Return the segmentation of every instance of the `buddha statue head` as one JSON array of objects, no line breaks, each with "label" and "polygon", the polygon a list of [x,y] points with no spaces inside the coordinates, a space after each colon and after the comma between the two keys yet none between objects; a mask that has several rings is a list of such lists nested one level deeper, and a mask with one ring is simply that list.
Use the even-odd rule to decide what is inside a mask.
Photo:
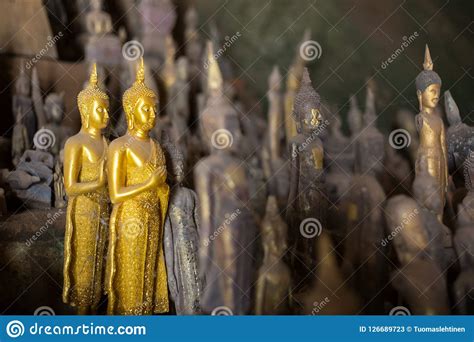
[{"label": "buddha statue head", "polygon": [[296,94],[294,106],[293,115],[296,122],[296,126],[298,133],[310,133],[319,127],[322,121],[320,96],[314,89],[311,84],[311,82],[307,68],[305,68],[304,71],[300,88],[297,94]]},{"label": "buddha statue head", "polygon": [[147,133],[154,127],[156,114],[157,96],[153,90],[146,86],[145,81],[145,69],[143,59],[142,57],[137,70],[136,79],[130,88],[126,90],[123,96],[123,106],[126,116],[128,129],[130,133],[142,132]]},{"label": "buddha statue head", "polygon": [[167,166],[167,174],[170,184],[179,184],[183,182],[184,176],[184,169],[185,163],[183,154],[179,148],[171,141],[168,135],[164,132],[161,140]]},{"label": "buddha statue head", "polygon": [[64,92],[58,93],[50,93],[46,98],[44,107],[48,122],[53,123],[60,124],[62,120],[65,111],[64,98]]},{"label": "buddha statue head", "polygon": [[428,46],[426,44],[425,51],[425,57],[423,66],[424,70],[419,73],[416,79],[417,96],[419,101],[420,111],[424,111],[431,112],[435,109],[438,103],[440,95],[441,86],[442,82],[440,77],[433,69],[433,64]]},{"label": "buddha statue head", "polygon": [[98,79],[96,65],[94,64],[91,73],[88,86],[79,93],[77,101],[81,117],[81,121],[83,128],[91,128],[102,129],[106,127],[109,119],[108,111],[109,109],[109,97],[104,91],[99,88],[98,83]]}]

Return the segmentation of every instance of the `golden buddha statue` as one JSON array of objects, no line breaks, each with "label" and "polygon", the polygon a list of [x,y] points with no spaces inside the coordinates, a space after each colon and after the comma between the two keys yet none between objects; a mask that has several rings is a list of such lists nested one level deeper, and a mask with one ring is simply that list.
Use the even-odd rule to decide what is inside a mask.
[{"label": "golden buddha statue", "polygon": [[157,97],[153,91],[144,84],[145,73],[143,58],[139,64],[135,83],[123,94],[123,105],[127,120],[128,129],[125,135],[116,139],[110,144],[107,169],[108,173],[109,192],[113,208],[110,221],[108,258],[107,259],[106,290],[109,297],[108,314],[121,314],[138,315],[167,312],[169,308],[166,270],[163,249],[163,225],[168,204],[169,188],[166,182],[166,167],[164,154],[159,144],[148,135],[155,124]]},{"label": "golden buddha statue", "polygon": [[64,180],[65,190],[69,198],[67,212],[64,247],[64,274],[63,301],[78,308],[78,314],[84,314],[94,312],[99,302],[102,291],[102,274],[107,225],[109,215],[106,185],[105,160],[107,149],[107,143],[101,132],[107,125],[109,117],[108,113],[109,101],[107,94],[97,86],[97,70],[94,64],[88,87],[81,91],[78,96],[78,105],[81,116],[82,126],[79,133],[71,137],[66,141],[64,153]]},{"label": "golden buddha statue", "polygon": [[439,76],[433,69],[433,64],[428,47],[427,45],[425,51],[424,69],[416,78],[417,95],[420,107],[420,113],[415,117],[417,130],[420,138],[415,167],[416,174],[420,173],[420,159],[426,159],[428,172],[436,181],[438,193],[442,204],[437,215],[439,221],[442,221],[443,211],[448,181],[447,150],[445,131],[443,120],[434,113],[440,97],[441,80]]}]

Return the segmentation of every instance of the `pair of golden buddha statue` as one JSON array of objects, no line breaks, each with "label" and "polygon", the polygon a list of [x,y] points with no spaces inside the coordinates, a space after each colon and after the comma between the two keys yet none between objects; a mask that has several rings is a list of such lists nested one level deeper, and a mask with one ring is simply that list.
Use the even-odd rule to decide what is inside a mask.
[{"label": "pair of golden buddha statue", "polygon": [[[64,174],[65,188],[69,198],[67,212],[64,252],[64,278],[63,301],[77,308],[79,314],[94,313],[98,306],[103,292],[108,295],[108,314],[122,314],[139,315],[168,312],[168,298],[167,279],[163,249],[163,226],[168,202],[169,188],[166,182],[166,166],[164,154],[159,144],[148,136],[154,126],[156,113],[157,96],[144,82],[144,65],[141,59],[134,84],[123,94],[123,103],[128,129],[126,133],[108,145],[102,133],[108,122],[109,100],[107,94],[98,87],[96,66],[94,65],[88,86],[77,95],[82,126],[79,133],[67,140],[65,147]],[[109,212],[109,199],[114,207]]]}]

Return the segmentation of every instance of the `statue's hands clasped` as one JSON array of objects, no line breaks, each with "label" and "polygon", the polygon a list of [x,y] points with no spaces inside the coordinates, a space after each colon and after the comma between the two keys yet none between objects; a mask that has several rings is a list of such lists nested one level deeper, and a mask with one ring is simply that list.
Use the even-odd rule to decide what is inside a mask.
[{"label": "statue's hands clasped", "polygon": [[161,166],[156,169],[156,170],[151,176],[149,180],[147,185],[150,187],[156,187],[162,184],[166,181],[166,177],[167,175],[166,168],[163,166]]}]

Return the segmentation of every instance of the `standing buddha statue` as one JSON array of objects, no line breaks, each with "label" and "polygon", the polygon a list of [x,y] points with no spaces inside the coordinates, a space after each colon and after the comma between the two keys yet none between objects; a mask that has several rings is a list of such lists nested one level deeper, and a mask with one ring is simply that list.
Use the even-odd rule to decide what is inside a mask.
[{"label": "standing buddha statue", "polygon": [[108,113],[109,101],[107,94],[97,86],[97,75],[95,67],[90,77],[89,86],[78,94],[78,103],[82,124],[80,132],[67,140],[64,153],[64,180],[65,190],[69,198],[67,210],[64,249],[64,274],[63,301],[78,308],[78,314],[86,314],[95,311],[101,297],[103,280],[102,275],[107,225],[109,214],[106,185],[105,164],[105,158],[107,150],[107,143],[101,132],[107,125],[109,117]]},{"label": "standing buddha statue", "polygon": [[426,46],[425,53],[424,70],[420,72],[416,79],[417,95],[421,112],[415,117],[418,134],[420,138],[419,145],[415,167],[416,174],[420,173],[420,160],[426,158],[428,173],[436,180],[437,186],[436,191],[441,200],[441,206],[437,214],[438,220],[442,221],[448,177],[447,156],[447,149],[444,125],[442,119],[435,115],[435,109],[439,101],[441,85],[441,80],[439,76],[433,69],[433,64],[428,47]]},{"label": "standing buddha statue", "polygon": [[316,222],[316,226],[325,226],[326,204],[324,190],[324,172],[323,163],[324,151],[322,142],[319,136],[322,130],[323,119],[320,112],[321,106],[320,97],[311,84],[308,70],[305,68],[300,89],[295,98],[294,111],[293,116],[295,120],[298,134],[289,141],[290,153],[290,188],[286,215],[290,230],[289,237],[289,243],[292,267],[296,277],[296,285],[303,279],[307,279],[307,270],[314,266],[314,259],[313,250],[314,244],[313,240],[316,235],[307,235],[302,233],[307,231],[308,222]]},{"label": "standing buddha statue", "polygon": [[138,315],[168,312],[168,299],[167,278],[163,248],[163,226],[168,203],[169,188],[166,182],[166,167],[164,154],[159,144],[149,136],[155,122],[157,97],[153,91],[145,85],[145,71],[143,59],[141,59],[134,84],[123,94],[123,105],[127,120],[128,132],[110,143],[107,168],[110,199],[113,205],[110,223],[106,283],[106,290],[109,297],[108,314],[131,314]]}]

